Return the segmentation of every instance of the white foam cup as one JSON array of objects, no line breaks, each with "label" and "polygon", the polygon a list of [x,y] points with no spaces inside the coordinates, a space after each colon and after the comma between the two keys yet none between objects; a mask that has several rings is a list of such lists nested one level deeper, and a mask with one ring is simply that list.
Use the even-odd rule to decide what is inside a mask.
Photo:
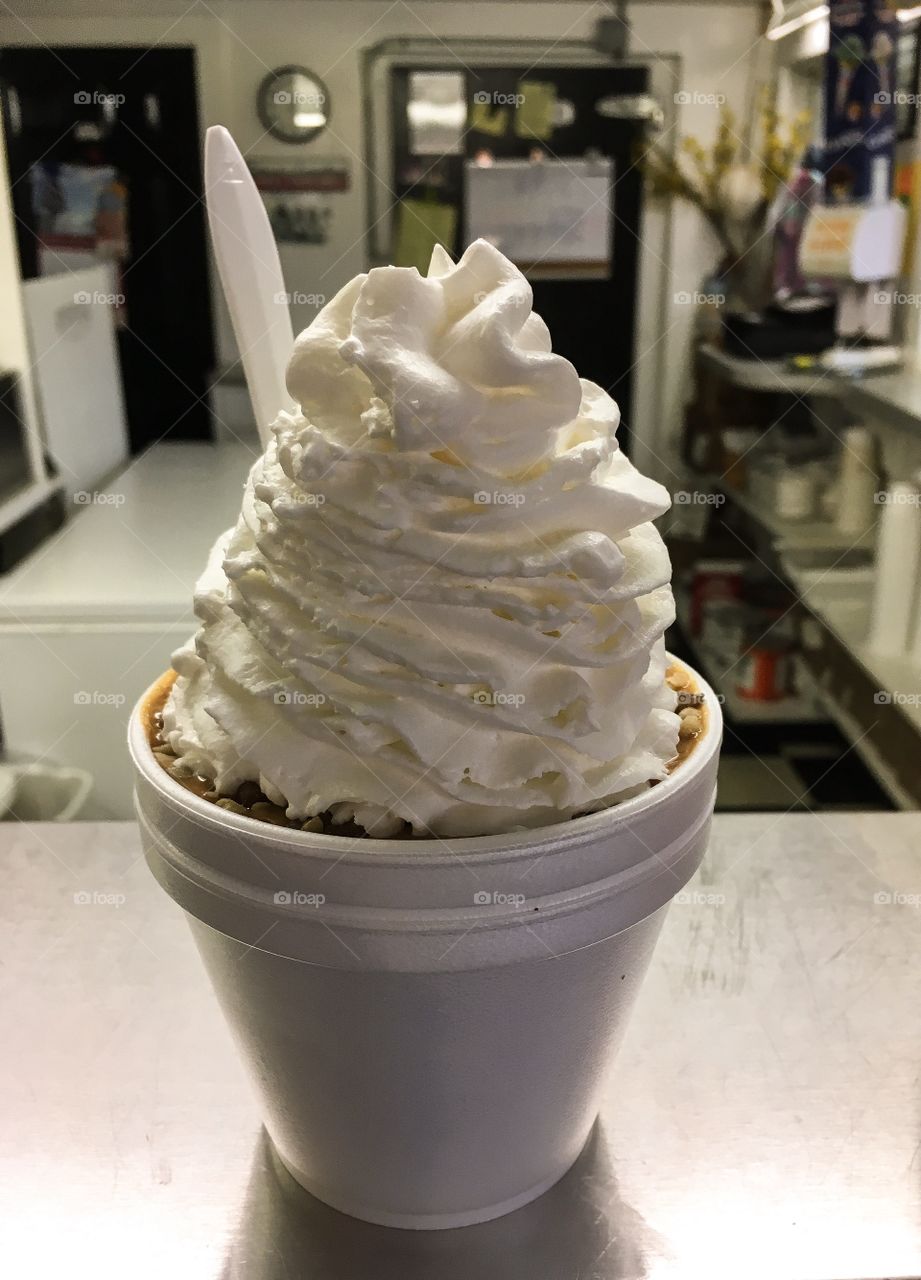
[{"label": "white foam cup", "polygon": [[487,1220],[524,1205],[555,1183],[575,1161],[596,1119],[605,1072],[619,1041],[671,899],[684,887],[703,857],[712,813],[722,721],[718,701],[697,676],[707,709],[706,732],[667,780],[606,811],[536,830],[457,840],[353,839],[272,826],[203,801],[169,776],[153,757],[139,706],[131,717],[130,746],[136,772],[136,805],[145,856],[158,881],[187,914],[210,979],[260,1095],[265,1126],[283,1163],[302,1186],[333,1207],[374,1223],[419,1229],[456,1227]]}]

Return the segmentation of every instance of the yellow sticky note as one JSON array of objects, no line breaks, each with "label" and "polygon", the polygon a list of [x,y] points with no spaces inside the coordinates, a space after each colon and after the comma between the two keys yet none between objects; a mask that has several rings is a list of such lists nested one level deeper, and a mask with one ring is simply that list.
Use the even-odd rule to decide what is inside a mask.
[{"label": "yellow sticky note", "polygon": [[476,95],[471,107],[469,121],[469,129],[495,137],[503,136],[507,131],[508,126],[509,112],[506,107],[500,107],[494,108],[489,101],[476,101]]},{"label": "yellow sticky note", "polygon": [[544,140],[552,136],[554,129],[554,117],[557,98],[556,86],[552,82],[520,81],[517,87],[518,101],[516,106],[515,125],[515,135],[521,138],[532,138]]},{"label": "yellow sticky note", "polygon": [[423,276],[427,272],[432,251],[436,243],[442,244],[449,252],[453,251],[457,222],[457,209],[453,205],[437,203],[431,200],[409,199],[401,200],[398,210],[394,252],[395,266],[415,266]]}]

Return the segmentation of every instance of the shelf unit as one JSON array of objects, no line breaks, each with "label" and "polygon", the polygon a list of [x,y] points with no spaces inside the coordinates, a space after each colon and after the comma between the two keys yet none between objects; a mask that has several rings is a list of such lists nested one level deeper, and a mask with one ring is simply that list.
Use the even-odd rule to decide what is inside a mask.
[{"label": "shelf unit", "polygon": [[[707,479],[746,521],[761,553],[774,563],[778,577],[789,584],[805,612],[804,649],[796,659],[797,684],[817,717],[834,723],[872,775],[899,807],[921,808],[921,773],[915,765],[921,745],[921,660],[885,657],[867,648],[873,586],[873,552],[876,534],[872,523],[860,536],[841,532],[831,520],[790,520],[715,474]],[[709,343],[698,348],[703,368],[742,391],[846,399],[847,408],[873,421],[891,421],[903,431],[920,427],[921,372],[873,373],[854,381],[827,370],[797,371],[784,362],[741,359]],[[794,708],[775,703],[774,723],[796,725]],[[713,676],[713,665],[705,652],[698,655],[701,669]],[[726,706],[732,716],[740,700],[729,697]]]},{"label": "shelf unit", "polygon": [[824,626],[859,664],[883,694],[895,695],[893,702],[921,736],[921,662],[908,657],[893,657],[876,653],[865,644],[869,630],[872,601],[872,583],[854,585],[846,592],[832,586],[824,587],[821,582],[814,584],[804,579],[802,573],[781,560],[784,571],[803,603],[816,620]]},{"label": "shelf unit", "polygon": [[872,551],[876,532],[872,526],[859,535],[843,532],[830,520],[794,520],[780,516],[743,491],[735,488],[719,478],[713,477],[711,483],[768,534],[777,552],[792,551],[826,552],[844,555],[851,551]]},{"label": "shelf unit", "polygon": [[790,367],[785,359],[765,360],[756,357],[746,358],[735,356],[713,343],[702,343],[697,350],[705,363],[736,386],[747,390],[791,394],[800,396],[817,395],[838,398],[842,393],[842,379],[830,370],[798,371]]},{"label": "shelf unit", "polygon": [[[693,651],[695,662],[710,685],[718,690],[724,710],[731,720],[741,725],[813,724],[826,722],[827,717],[811,698],[791,696],[772,702],[760,702],[747,699],[737,693],[732,683],[726,683],[726,673],[720,671],[721,659],[684,628],[685,640]],[[674,588],[678,616],[686,619],[689,615],[689,597],[686,591]]]}]

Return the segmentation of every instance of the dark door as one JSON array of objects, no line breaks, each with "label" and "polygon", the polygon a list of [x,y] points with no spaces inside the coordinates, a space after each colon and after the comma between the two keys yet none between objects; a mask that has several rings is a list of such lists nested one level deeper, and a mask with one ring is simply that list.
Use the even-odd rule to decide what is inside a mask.
[{"label": "dark door", "polygon": [[117,288],[125,303],[119,309],[118,338],[131,446],[134,453],[159,439],[208,439],[213,436],[208,391],[215,360],[206,247],[194,50],[188,48],[68,47],[64,48],[6,48],[0,51],[0,72],[10,174],[23,279],[67,268],[75,250],[85,250],[86,234],[63,234],[49,234],[48,206],[85,203],[99,185],[99,219],[122,220],[124,234],[110,254],[117,262]]},{"label": "dark door", "polygon": [[[587,272],[577,263],[544,261],[535,268],[520,262],[533,287],[535,308],[549,325],[555,350],[571,360],[583,376],[605,387],[620,405],[622,417],[619,440],[629,452],[637,297],[637,272],[643,179],[636,162],[641,123],[609,111],[608,104],[647,92],[648,70],[643,67],[568,67],[541,64],[535,68],[470,66],[464,74],[464,94],[469,113],[456,154],[440,157],[413,153],[415,132],[410,124],[411,68],[395,68],[392,81],[394,134],[394,189],[398,197],[452,204],[458,210],[453,244],[446,245],[455,255],[464,248],[470,164],[478,159],[556,165],[560,179],[572,183],[567,199],[587,207],[598,200],[581,176],[587,159],[600,159],[608,176],[608,248],[603,268]],[[541,92],[556,101],[553,127],[539,138],[515,127],[514,114],[523,83],[539,81]],[[456,64],[432,70],[458,76]],[[578,162],[569,178],[560,162]],[[472,109],[475,104],[487,106],[485,112]]]}]

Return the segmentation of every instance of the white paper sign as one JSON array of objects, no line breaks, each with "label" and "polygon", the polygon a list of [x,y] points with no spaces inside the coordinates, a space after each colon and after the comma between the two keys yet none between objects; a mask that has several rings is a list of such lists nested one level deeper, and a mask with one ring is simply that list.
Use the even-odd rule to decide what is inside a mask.
[{"label": "white paper sign", "polygon": [[467,101],[465,93],[465,80],[462,72],[412,71],[409,77],[409,100],[407,106],[410,152],[416,156],[462,155],[464,147],[464,133],[467,120]]},{"label": "white paper sign", "polygon": [[587,267],[607,274],[610,269],[611,224],[613,213],[613,162],[607,158],[592,160],[500,160],[488,165],[466,163],[466,243],[482,236],[496,245],[506,256],[523,268],[553,269],[554,275],[571,268],[574,274],[583,274]]},{"label": "white paper sign", "polygon": [[893,279],[900,271],[908,212],[900,202],[892,200],[880,205],[816,206],[809,215],[799,247],[799,262],[804,275],[852,280],[863,283]]},{"label": "white paper sign", "polygon": [[108,263],[100,263],[88,268],[25,281],[21,289],[48,450],[59,469],[64,486],[70,494],[87,493],[128,458],[128,446],[114,320],[117,295],[113,267]]}]

